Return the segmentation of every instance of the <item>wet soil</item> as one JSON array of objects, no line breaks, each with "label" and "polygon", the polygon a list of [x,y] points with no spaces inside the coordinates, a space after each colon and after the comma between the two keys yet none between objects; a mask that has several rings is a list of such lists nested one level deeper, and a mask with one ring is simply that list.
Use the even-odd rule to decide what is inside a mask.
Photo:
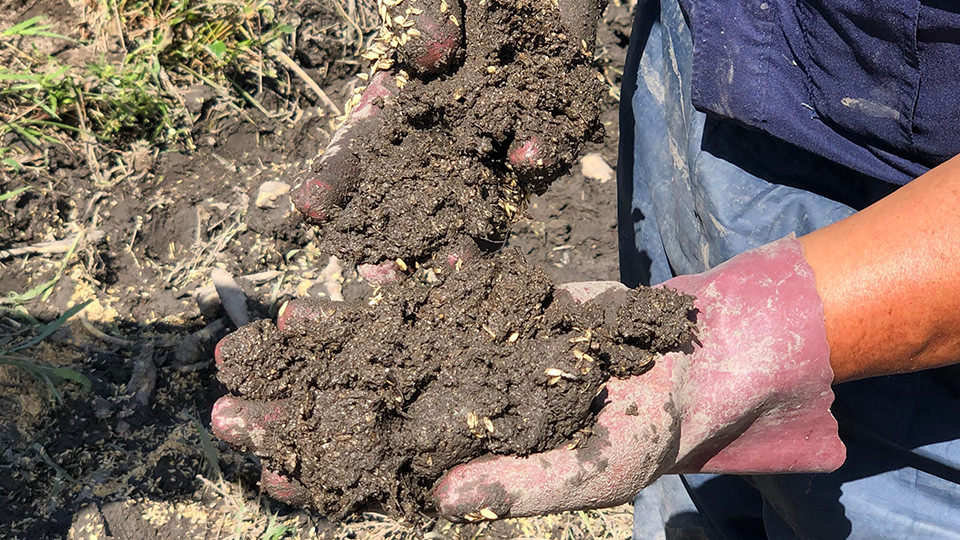
[{"label": "wet soil", "polygon": [[415,278],[386,287],[373,305],[317,304],[311,308],[317,319],[300,319],[279,329],[267,320],[254,323],[223,341],[220,381],[244,398],[278,402],[281,418],[255,448],[271,469],[301,481],[311,492],[315,508],[334,519],[373,506],[413,519],[426,507],[433,482],[450,467],[487,453],[525,455],[554,448],[576,436],[588,438],[595,396],[607,378],[638,375],[651,364],[655,355],[683,346],[692,338],[692,298],[661,289],[608,292],[581,306],[513,250],[428,275],[431,283]]},{"label": "wet soil", "polygon": [[459,243],[467,235],[487,250],[502,247],[511,226],[522,216],[530,194],[540,194],[573,165],[585,143],[603,138],[600,110],[605,86],[593,63],[592,53],[565,35],[557,12],[540,0],[504,1],[466,2],[463,25],[465,50],[463,62],[452,73],[427,80],[411,79],[383,111],[380,130],[354,141],[352,149],[361,165],[360,181],[348,203],[321,227],[321,248],[353,261],[374,262],[399,258],[416,263]]},{"label": "wet soil", "polygon": [[[221,441],[204,442],[213,403],[225,390],[215,378],[212,347],[233,326],[219,305],[198,306],[196,291],[209,286],[209,270],[216,265],[238,277],[256,316],[269,316],[287,298],[348,296],[357,274],[317,248],[315,231],[300,222],[286,194],[267,207],[255,205],[258,189],[266,180],[287,180],[314,161],[334,128],[333,118],[296,77],[290,79],[294,95],[277,97],[267,88],[245,87],[271,113],[269,117],[251,106],[238,109],[232,100],[203,85],[179,89],[191,105],[193,148],[157,147],[139,143],[98,155],[102,171],[119,170],[106,184],[96,183],[84,155],[60,147],[28,148],[21,173],[0,172],[0,194],[28,186],[30,190],[0,204],[0,250],[75,238],[77,227],[104,232],[103,237],[82,239],[48,300],[35,299],[16,309],[44,322],[54,319],[77,301],[93,300],[83,315],[89,325],[121,341],[112,343],[92,334],[76,317],[29,354],[36,363],[77,370],[93,382],[90,391],[68,381],[56,380],[57,400],[42,381],[15,367],[0,365],[0,538],[86,538],[82,526],[71,532],[71,525],[89,515],[106,522],[106,538],[163,538],[204,537],[200,532],[176,533],[160,523],[207,513],[208,537],[238,529],[236,501],[257,499],[260,462],[255,456],[234,451]],[[507,241],[557,282],[585,279],[616,279],[615,182],[585,179],[577,166],[541,196],[535,196]],[[337,104],[345,102],[358,82],[350,78],[360,67],[338,36],[351,31],[327,1],[309,0],[296,4],[295,51],[288,51]],[[616,99],[611,92],[618,84],[632,7],[612,3],[601,27],[596,64],[609,76],[601,104],[606,134],[602,142],[587,144],[587,151],[601,152],[609,165],[616,165]],[[80,39],[98,32],[79,7],[63,0],[1,2],[10,22],[44,14],[56,33]],[[64,261],[63,253],[0,258],[0,297],[24,292],[55,277]],[[34,326],[31,320],[6,311],[0,317],[0,339],[26,340]],[[132,401],[129,386],[133,374],[153,363],[156,381],[147,403]],[[207,489],[197,478],[217,479],[211,454],[227,482],[247,490],[230,500]],[[510,538],[530,532],[505,522],[483,532],[482,537]],[[270,281],[246,280],[238,276],[279,271]],[[474,529],[450,531],[447,524],[443,534],[474,539]],[[270,511],[288,517],[293,510],[271,502]],[[77,51],[75,44],[48,52],[57,56]],[[113,31],[108,31],[108,47],[121,50]],[[629,534],[629,519],[613,536]],[[292,16],[289,6],[278,11],[281,17]],[[134,532],[118,523],[136,523]]]}]

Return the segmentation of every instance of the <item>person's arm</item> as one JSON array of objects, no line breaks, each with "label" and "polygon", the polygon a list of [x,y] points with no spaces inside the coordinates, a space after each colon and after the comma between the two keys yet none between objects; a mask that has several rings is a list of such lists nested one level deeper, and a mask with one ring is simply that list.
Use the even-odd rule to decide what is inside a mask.
[{"label": "person's arm", "polygon": [[[642,376],[608,381],[593,435],[577,448],[568,447],[526,457],[508,456],[476,460],[450,469],[432,490],[437,511],[450,519],[510,517],[613,505],[625,502],[662,474],[700,472],[744,474],[831,471],[843,464],[845,451],[829,408],[832,401],[831,383],[936,367],[960,361],[960,310],[953,309],[960,296],[960,158],[955,158],[857,215],[799,239],[789,237],[739,255],[705,273],[674,278],[663,285],[696,296],[698,339],[690,351],[665,354]],[[212,414],[213,430],[224,440],[250,447],[252,425],[268,426],[269,405],[230,397],[220,399]],[[306,489],[281,475],[265,470],[263,484],[275,497],[291,502],[306,500]],[[576,300],[588,300],[603,291],[623,290],[621,284],[595,282],[571,285],[566,288]]]},{"label": "person's arm", "polygon": [[928,369],[960,362],[960,198],[960,159],[960,155],[937,167],[861,212],[801,238],[807,260],[814,271],[817,288],[823,302],[827,335],[836,383],[869,377]]},{"label": "person's arm", "polygon": [[622,503],[662,474],[700,472],[742,474],[832,471],[844,461],[844,449],[829,409],[832,399],[831,384],[860,378],[932,368],[960,361],[960,257],[960,158],[955,158],[858,214],[800,239],[786,238],[739,255],[704,273],[674,278],[663,285],[697,296],[698,343],[690,355],[667,354],[646,374],[627,380],[611,380],[595,433],[583,450],[560,449],[526,458],[506,457],[476,461],[453,468],[437,484],[433,494],[440,513],[453,518],[484,508],[499,516],[517,516]]}]

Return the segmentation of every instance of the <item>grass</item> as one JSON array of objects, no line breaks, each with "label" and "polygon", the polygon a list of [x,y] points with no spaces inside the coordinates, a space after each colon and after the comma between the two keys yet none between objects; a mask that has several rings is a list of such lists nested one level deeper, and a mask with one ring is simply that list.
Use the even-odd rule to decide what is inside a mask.
[{"label": "grass", "polygon": [[[0,126],[0,138],[9,133],[16,135],[24,143],[36,147],[46,144],[66,144],[68,139],[80,136],[97,138],[111,142],[126,130],[144,130],[155,135],[165,124],[170,112],[165,99],[155,88],[156,70],[147,62],[134,59],[115,65],[100,57],[81,66],[65,64],[52,56],[39,53],[35,42],[42,39],[72,43],[72,38],[49,31],[52,25],[46,24],[43,16],[35,16],[0,33],[0,41],[10,62],[0,70],[0,114],[4,114],[4,122]],[[19,169],[19,163],[11,168]]]},{"label": "grass", "polygon": [[[56,272],[51,279],[45,281],[22,293],[11,292],[4,298],[0,297],[0,311],[11,306],[20,306],[38,298],[43,302],[48,299],[63,276],[69,265],[76,251],[78,246],[85,235],[85,231],[82,228],[75,236],[62,259]],[[22,193],[29,188],[25,187],[8,193]],[[0,196],[0,202],[2,202],[2,196]]]},{"label": "grass", "polygon": [[[71,318],[83,310],[90,302],[82,302],[71,307],[55,320],[44,324],[38,321],[22,308],[25,303],[38,299],[43,303],[47,300],[69,265],[83,234],[81,231],[75,238],[61,261],[57,271],[52,278],[22,293],[11,292],[5,297],[0,297],[0,314],[14,314],[28,321],[28,326],[24,327],[11,318],[7,320],[23,329],[19,332],[0,334],[0,365],[6,365],[18,368],[28,373],[45,385],[57,403],[62,403],[62,397],[57,388],[57,384],[62,381],[71,381],[79,384],[86,390],[90,390],[91,386],[90,380],[74,369],[47,365],[36,361],[30,353]],[[29,185],[0,194],[0,203],[13,199],[30,190]]]},{"label": "grass", "polygon": [[[181,0],[99,0],[88,23],[97,30],[88,36],[67,36],[53,31],[54,26],[41,15],[18,22],[0,32],[0,139],[0,168],[17,173],[27,166],[33,150],[56,146],[79,149],[91,163],[113,149],[122,149],[138,139],[160,146],[189,141],[192,121],[179,89],[197,83],[233,90],[219,93],[227,99],[246,99],[263,108],[255,96],[262,94],[265,81],[275,86],[279,84],[276,63],[268,49],[292,32],[292,27],[278,19],[272,4],[264,0],[215,1]],[[79,58],[61,57],[44,52],[50,42],[83,51]]]},{"label": "grass", "polygon": [[113,168],[131,146],[141,140],[154,147],[195,149],[192,134],[201,114],[188,108],[189,89],[201,85],[213,89],[217,105],[250,120],[247,109],[252,107],[270,118],[292,118],[299,113],[299,94],[293,90],[296,79],[303,82],[307,92],[322,101],[324,111],[339,115],[341,110],[293,58],[305,26],[313,39],[326,46],[333,45],[356,57],[377,25],[375,0],[327,0],[342,22],[338,26],[296,17],[290,8],[299,0],[92,0],[83,4],[83,15],[78,24],[57,24],[40,15],[18,21],[0,21],[0,173],[21,173],[28,169],[40,171],[48,164],[51,150],[83,156],[97,184],[112,185],[111,175],[101,170]]},{"label": "grass", "polygon": [[31,352],[56,331],[69,319],[84,309],[89,303],[85,302],[72,307],[65,312],[57,319],[45,324],[31,324],[25,333],[34,335],[20,336],[14,334],[0,335],[0,365],[8,365],[23,370],[31,375],[47,387],[51,395],[58,403],[62,403],[62,397],[57,388],[58,383],[65,381],[70,381],[80,384],[85,390],[90,391],[91,383],[88,378],[78,371],[70,368],[51,366],[36,361]]}]

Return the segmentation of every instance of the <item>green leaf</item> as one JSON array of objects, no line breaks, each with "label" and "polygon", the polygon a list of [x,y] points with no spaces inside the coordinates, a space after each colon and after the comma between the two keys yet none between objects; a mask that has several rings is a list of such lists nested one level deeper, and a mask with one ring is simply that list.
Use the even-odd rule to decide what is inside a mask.
[{"label": "green leaf", "polygon": [[[81,231],[76,237],[62,260],[58,271],[53,280],[54,283],[58,282],[61,278],[69,263],[80,241],[85,234]],[[42,294],[41,301],[45,302],[53,292],[53,287],[51,287]],[[88,300],[84,305],[90,301]]]},{"label": "green leaf", "polygon": [[58,403],[62,403],[62,397],[56,387],[55,383],[64,380],[72,381],[81,385],[86,392],[92,388],[91,380],[75,369],[63,367],[56,367],[37,363],[26,357],[0,354],[0,364],[11,365],[22,369],[45,384],[51,394]]},{"label": "green leaf", "polygon": [[57,280],[56,277],[35,287],[21,294],[11,292],[6,299],[2,299],[4,303],[21,304],[28,302],[44,293],[56,284]]},{"label": "green leaf", "polygon": [[227,50],[226,44],[222,40],[218,40],[211,43],[206,46],[207,50],[218,60],[223,60]]},{"label": "green leaf", "polygon": [[[280,540],[296,532],[295,528],[291,526],[271,523],[267,528],[263,536],[263,540]],[[271,515],[271,522],[276,518]]]},{"label": "green leaf", "polygon": [[[0,36],[7,37],[17,35],[26,35],[34,25],[45,19],[44,15],[38,15],[17,24],[0,33]],[[46,25],[45,28],[50,28],[50,25]],[[45,27],[37,27],[41,29]]]},{"label": "green leaf", "polygon": [[69,380],[78,383],[83,387],[85,391],[90,391],[92,387],[91,381],[81,373],[73,369],[61,367],[41,366],[42,367],[49,371],[52,376],[65,380]]},{"label": "green leaf", "polygon": [[201,441],[201,446],[211,471],[215,475],[222,478],[222,473],[220,466],[218,452],[213,444],[209,433],[195,416],[187,414],[185,415],[193,422]]},{"label": "green leaf", "polygon": [[42,75],[22,72],[18,72],[3,70],[0,73],[0,81],[5,80],[30,81],[39,81],[42,79]]},{"label": "green leaf", "polygon": [[11,128],[19,135],[35,146],[40,146],[40,140],[36,137],[40,133],[34,130],[20,126],[16,124],[12,124]]},{"label": "green leaf", "polygon": [[88,300],[80,304],[75,305],[62,314],[59,318],[46,324],[36,336],[10,349],[10,353],[32,347],[38,344],[58,330],[66,321],[86,307],[92,300]]},{"label": "green leaf", "polygon": [[45,19],[45,15],[38,15],[17,24],[0,33],[0,37],[23,36],[33,36],[52,37],[74,41],[70,38],[60,34],[47,31],[54,26],[50,24],[37,24]]},{"label": "green leaf", "polygon": [[[30,189],[30,186],[25,186],[8,192],[0,194],[0,203],[5,201],[13,198]],[[4,164],[8,162],[6,161],[11,161],[16,167],[13,168],[19,167],[19,163],[15,161],[11,158],[3,159]]]}]

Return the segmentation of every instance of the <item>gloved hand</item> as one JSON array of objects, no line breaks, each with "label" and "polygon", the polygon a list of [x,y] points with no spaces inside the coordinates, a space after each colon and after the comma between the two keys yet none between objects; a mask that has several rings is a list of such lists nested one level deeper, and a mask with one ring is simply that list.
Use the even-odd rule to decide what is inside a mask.
[{"label": "gloved hand", "polygon": [[[346,204],[360,181],[360,163],[351,146],[366,134],[375,133],[379,126],[379,114],[398,95],[397,74],[400,66],[393,66],[389,61],[384,64],[378,63],[366,89],[344,123],[334,134],[314,169],[301,174],[292,196],[295,207],[310,221],[321,224],[335,215],[338,208]],[[462,27],[463,11],[459,1],[407,0],[393,4],[382,3],[380,12],[385,29],[395,42],[403,68],[418,77],[429,78],[454,70],[463,56],[465,47]],[[589,51],[593,49],[598,19],[606,0],[557,0],[561,20],[571,41]],[[520,127],[517,132],[527,134],[524,138],[513,141],[508,150],[508,160],[516,170],[549,170],[549,174],[560,174],[551,170],[550,156],[555,155],[556,149],[548,148],[551,137],[537,132],[537,126]],[[397,18],[404,22],[397,25]]]},{"label": "gloved hand", "polygon": [[[221,341],[215,354],[221,382],[240,397],[222,397],[214,407],[211,424],[218,438],[265,458],[265,466],[294,476],[290,480],[264,469],[262,485],[276,497],[295,504],[311,500],[322,512],[339,514],[383,502],[392,510],[415,514],[428,492],[395,500],[391,496],[406,485],[429,485],[451,466],[484,452],[525,453],[551,448],[586,425],[594,396],[610,373],[639,373],[657,352],[669,350],[691,340],[693,328],[688,316],[692,300],[666,291],[650,291],[577,309],[568,294],[560,294],[543,275],[508,253],[494,259],[471,260],[459,271],[445,269],[434,287],[424,287],[422,282],[402,283],[387,289],[375,306],[304,298],[284,305],[275,327],[266,320],[251,324]],[[357,410],[357,402],[365,412],[359,416],[339,412]],[[411,459],[412,468],[392,468]],[[310,498],[299,482],[311,487]],[[401,487],[388,485],[395,478]]]},{"label": "gloved hand", "polygon": [[[441,514],[451,519],[525,516],[616,505],[631,500],[637,492],[664,474],[702,472],[733,473],[827,472],[840,467],[846,451],[838,436],[836,421],[828,411],[833,399],[831,370],[821,302],[812,270],[806,262],[799,241],[789,237],[738,256],[703,274],[677,277],[662,285],[696,296],[698,337],[693,354],[671,353],[657,360],[655,366],[639,377],[607,382],[604,408],[598,416],[593,435],[581,449],[560,449],[523,458],[511,457],[478,460],[452,468],[435,486],[434,499]],[[581,300],[622,285],[611,282],[593,282],[568,288]]]},{"label": "gloved hand", "polygon": [[[358,138],[379,128],[378,114],[399,91],[393,71],[378,70],[391,67],[378,60],[374,65],[374,73],[360,99],[349,113],[347,118],[331,138],[314,171],[305,171],[293,193],[295,207],[309,220],[319,224],[327,220],[338,206],[346,203],[359,181],[360,168],[358,158],[351,150],[351,146]],[[388,7],[383,3],[380,12],[383,28],[392,34],[393,17],[405,17],[414,22],[412,38],[410,28],[404,29],[406,38],[403,44],[397,43],[398,53],[410,69],[420,76],[432,76],[452,68],[462,55],[463,35],[457,21],[462,21],[463,15],[459,1],[444,2],[442,11],[440,2],[413,0]]]},{"label": "gloved hand", "polygon": [[[211,413],[211,427],[214,434],[222,440],[260,457],[266,456],[271,442],[283,432],[283,427],[290,413],[284,410],[285,400],[260,400],[223,396],[217,400]],[[265,466],[261,470],[260,487],[273,498],[292,506],[305,507],[311,500],[309,492],[298,480],[286,476]],[[277,326],[282,330],[288,325],[294,325],[304,321],[322,322],[335,317],[334,309],[341,302],[319,302],[308,299],[301,301],[291,301],[284,305],[277,318]],[[238,385],[243,394],[258,396],[262,393],[261,385],[271,383],[259,377],[250,377]],[[218,369],[223,367],[223,346],[231,339],[228,335],[216,345],[215,360]]]}]

